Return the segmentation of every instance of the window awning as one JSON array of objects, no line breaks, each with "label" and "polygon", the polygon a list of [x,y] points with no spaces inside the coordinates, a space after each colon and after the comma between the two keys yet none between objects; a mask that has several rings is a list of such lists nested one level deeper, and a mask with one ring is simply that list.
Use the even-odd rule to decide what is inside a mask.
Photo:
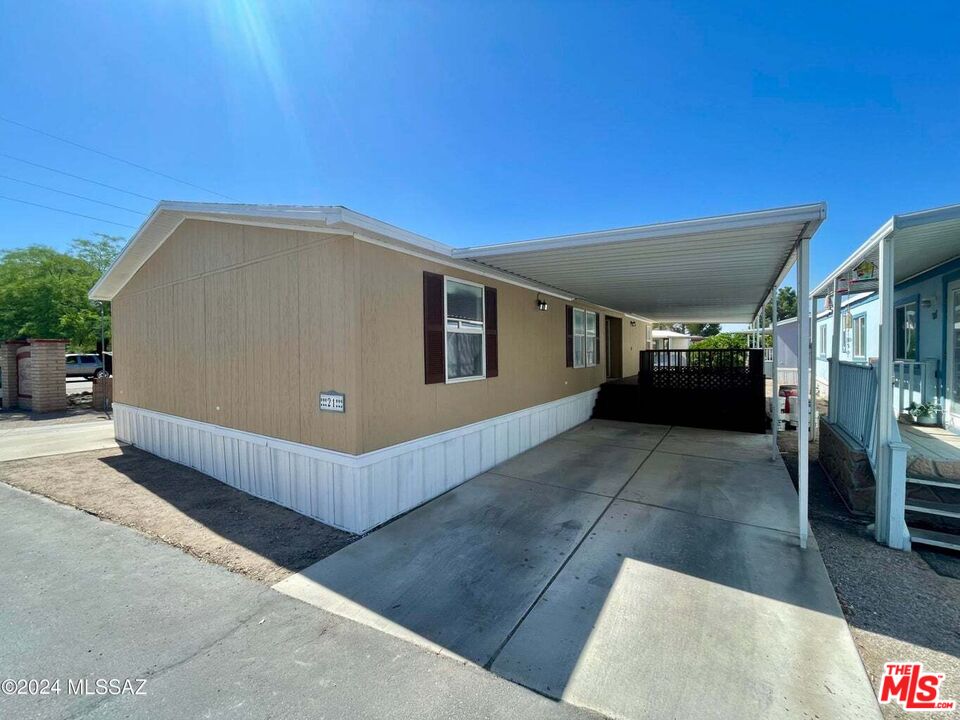
[{"label": "window awning", "polygon": [[826,208],[824,202],[769,210],[492,245],[454,249],[453,257],[472,261],[555,288],[597,304],[636,314],[656,322],[752,322],[774,286],[780,284],[794,262],[799,239],[812,237],[825,218]]}]

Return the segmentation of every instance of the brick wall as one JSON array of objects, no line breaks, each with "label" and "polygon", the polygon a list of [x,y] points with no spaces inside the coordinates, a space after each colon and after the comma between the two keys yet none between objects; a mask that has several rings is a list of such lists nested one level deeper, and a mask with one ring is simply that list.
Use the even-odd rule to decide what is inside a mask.
[{"label": "brick wall", "polygon": [[107,377],[93,380],[92,403],[93,409],[100,410],[109,410],[112,404],[112,387],[113,377]]},{"label": "brick wall", "polygon": [[[28,407],[34,412],[43,413],[67,409],[67,401],[65,385],[65,360],[66,340],[29,339],[30,350],[31,396]],[[21,405],[26,405],[21,400]]]},{"label": "brick wall", "polygon": [[16,356],[17,350],[26,343],[18,341],[5,342],[0,345],[0,386],[2,386],[3,400],[3,407],[7,409],[18,407],[17,394],[18,389]]}]

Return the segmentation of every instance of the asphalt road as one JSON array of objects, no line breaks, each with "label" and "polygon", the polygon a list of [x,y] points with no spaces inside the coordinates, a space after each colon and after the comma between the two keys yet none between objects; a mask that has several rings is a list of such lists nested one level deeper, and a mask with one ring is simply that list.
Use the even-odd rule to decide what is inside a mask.
[{"label": "asphalt road", "polygon": [[[60,694],[0,696],[0,718],[225,718],[310,717],[323,718],[598,718],[591,712],[545,698],[494,675],[305,604],[135,532],[0,483],[0,577],[4,578],[3,611],[0,615],[0,688],[9,689],[9,680],[60,680]],[[123,690],[126,678],[145,695],[97,695],[97,681]],[[70,694],[70,681],[88,694]]]}]

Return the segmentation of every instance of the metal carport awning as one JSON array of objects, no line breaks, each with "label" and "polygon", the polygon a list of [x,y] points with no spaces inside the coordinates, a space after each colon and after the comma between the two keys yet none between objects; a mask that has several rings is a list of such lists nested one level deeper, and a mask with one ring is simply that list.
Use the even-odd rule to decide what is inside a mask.
[{"label": "metal carport awning", "polygon": [[594,303],[641,316],[656,322],[752,322],[773,287],[778,286],[794,263],[799,242],[812,237],[825,218],[824,202],[769,210],[492,245],[455,249],[453,257],[470,260],[559,290]]},{"label": "metal carport awning", "polygon": [[[793,265],[797,265],[798,326],[799,336],[798,399],[800,406],[798,429],[798,506],[800,547],[808,546],[808,464],[811,405],[811,357],[802,348],[810,348],[809,242],[826,217],[824,202],[769,210],[453,250],[452,256],[480,264],[554,288],[584,300],[659,322],[754,322],[767,302],[776,299],[777,289]],[[772,461],[781,461],[777,441],[778,410],[777,353],[773,350],[773,418]],[[776,302],[773,302],[772,324],[776,349]]]}]

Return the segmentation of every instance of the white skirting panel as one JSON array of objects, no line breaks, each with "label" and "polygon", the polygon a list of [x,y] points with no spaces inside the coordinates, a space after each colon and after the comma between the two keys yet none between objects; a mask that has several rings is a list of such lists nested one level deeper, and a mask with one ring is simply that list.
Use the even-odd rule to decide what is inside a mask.
[{"label": "white skirting panel", "polygon": [[174,462],[192,467],[237,489],[284,506],[325,523],[356,533],[363,533],[522,452],[590,418],[598,390],[594,390],[361,455],[352,455],[249,433],[118,403],[113,403],[116,438]]}]

